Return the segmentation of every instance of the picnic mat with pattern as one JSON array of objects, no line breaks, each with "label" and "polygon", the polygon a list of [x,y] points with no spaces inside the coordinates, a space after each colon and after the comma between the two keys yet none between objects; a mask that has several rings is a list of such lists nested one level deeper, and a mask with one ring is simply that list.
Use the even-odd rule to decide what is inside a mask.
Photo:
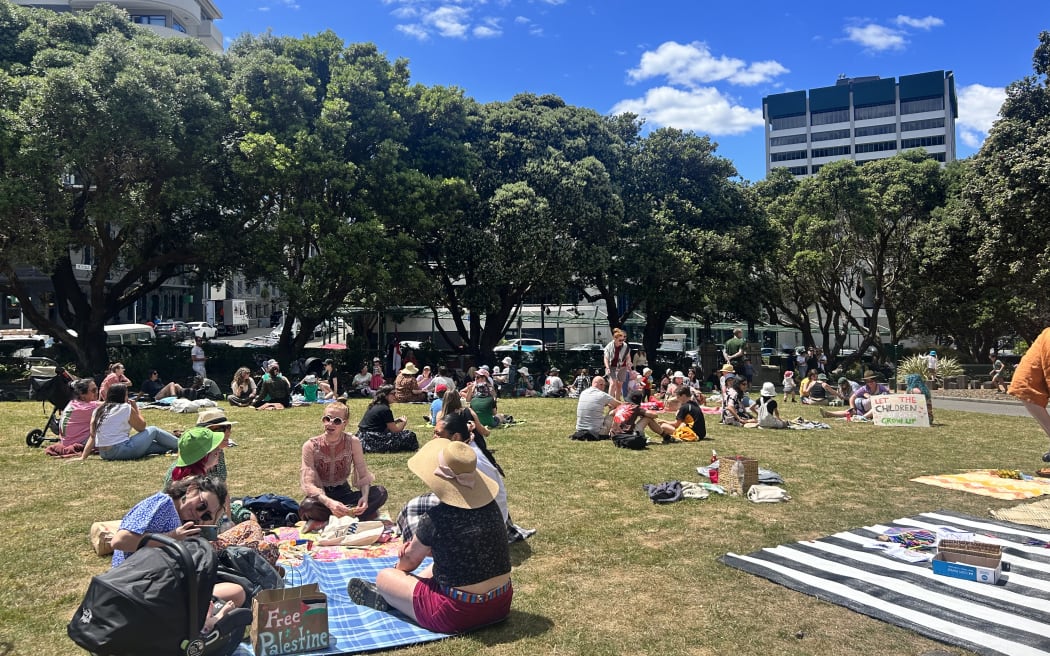
[{"label": "picnic mat with pattern", "polygon": [[1046,479],[1021,480],[1002,478],[991,474],[989,470],[978,470],[957,474],[935,475],[918,477],[910,480],[915,482],[1007,500],[1019,500],[1036,497],[1050,493],[1050,480]]},{"label": "picnic mat with pattern", "polygon": [[1011,508],[991,510],[989,514],[1000,520],[1050,529],[1050,499],[1024,504],[1020,504]]},{"label": "picnic mat with pattern", "polygon": [[[1050,531],[941,510],[836,534],[813,541],[804,541],[766,549],[746,555],[727,554],[720,559],[723,563],[793,589],[951,645],[958,646],[983,655],[1030,656],[1050,654],[1050,547]],[[981,535],[983,540],[1003,545],[1003,561],[1010,566],[995,585],[934,575],[929,562],[909,563],[864,546],[891,527],[936,530],[945,526]]]},{"label": "picnic mat with pattern", "polygon": [[[447,638],[446,634],[435,633],[417,626],[395,611],[383,612],[355,605],[347,596],[346,585],[350,578],[356,577],[374,581],[379,570],[395,565],[396,558],[359,558],[322,562],[307,558],[300,567],[288,568],[285,580],[287,587],[316,582],[327,596],[328,604],[329,632],[331,639],[330,647],[326,650],[310,651],[310,655],[352,654],[404,646]],[[235,656],[254,656],[251,644],[245,641],[235,652]],[[420,567],[428,566],[432,561],[428,557]]]}]

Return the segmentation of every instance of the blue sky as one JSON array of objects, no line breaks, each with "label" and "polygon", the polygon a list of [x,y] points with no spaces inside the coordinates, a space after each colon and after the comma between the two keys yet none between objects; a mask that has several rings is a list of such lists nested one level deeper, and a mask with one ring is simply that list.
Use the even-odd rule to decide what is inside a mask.
[{"label": "blue sky", "polygon": [[517,93],[556,94],[570,103],[608,113],[631,111],[644,117],[648,127],[670,126],[709,135],[718,145],[717,153],[733,161],[742,177],[755,182],[765,176],[761,99],[769,94],[833,85],[838,75],[895,77],[934,70],[954,70],[959,98],[958,156],[974,154],[996,116],[1007,84],[1032,73],[1031,60],[1039,30],[1050,28],[1050,1],[981,2],[787,3],[752,0],[746,4],[700,0],[320,0],[215,0],[224,17],[218,24],[227,41],[245,32],[299,36],[331,29],[346,42],[373,41],[390,59],[407,58],[414,83],[460,87],[480,102],[507,100]]}]

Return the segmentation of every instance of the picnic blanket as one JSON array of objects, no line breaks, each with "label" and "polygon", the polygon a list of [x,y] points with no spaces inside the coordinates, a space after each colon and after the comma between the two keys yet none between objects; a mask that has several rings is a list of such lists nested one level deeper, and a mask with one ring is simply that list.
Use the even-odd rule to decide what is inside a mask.
[{"label": "picnic blanket", "polygon": [[[352,654],[393,648],[442,639],[449,636],[426,630],[410,622],[402,615],[393,611],[383,612],[355,605],[347,595],[346,586],[348,579],[356,577],[374,581],[379,570],[394,566],[396,558],[362,558],[323,562],[306,559],[300,567],[288,568],[285,580],[287,586],[296,586],[316,582],[328,598],[329,631],[331,641],[329,649],[308,652],[312,654]],[[234,654],[238,656],[255,656],[250,643],[242,643]],[[420,570],[433,561],[428,557],[422,564]]]},{"label": "picnic blanket", "polygon": [[1050,493],[1050,480],[1044,479],[1021,480],[998,477],[986,470],[977,470],[958,474],[924,476],[911,479],[912,481],[949,489],[958,490],[1005,500],[1019,500],[1036,497]]},{"label": "picnic blanket", "polygon": [[997,519],[1010,522],[1050,529],[1050,499],[1024,504],[1020,504],[1011,508],[990,510],[990,514]]},{"label": "picnic blanket", "polygon": [[[1050,531],[940,510],[894,521],[887,525],[874,525],[815,540],[799,542],[766,549],[746,555],[728,553],[720,559],[724,564],[768,579],[779,584],[921,634],[932,639],[985,655],[1030,656],[1050,654],[1050,541]],[[982,541],[1003,545],[1004,573],[996,585],[935,575],[927,562],[906,562],[865,546],[893,527],[936,531],[944,528],[977,534]]]}]

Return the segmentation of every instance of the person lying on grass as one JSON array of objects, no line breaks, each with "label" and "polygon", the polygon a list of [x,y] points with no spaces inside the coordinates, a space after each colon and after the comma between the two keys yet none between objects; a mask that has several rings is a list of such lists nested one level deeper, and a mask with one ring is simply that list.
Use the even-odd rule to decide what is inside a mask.
[{"label": "person lying on grass", "polygon": [[[497,482],[477,469],[478,456],[467,443],[435,437],[408,460],[409,469],[427,485],[440,501],[421,518],[413,539],[405,544],[394,567],[380,570],[374,583],[356,577],[348,581],[348,594],[355,604],[386,611],[393,607],[424,628],[441,633],[461,633],[503,620],[509,615],[513,594],[510,557],[505,520],[495,499],[499,489]],[[433,564],[418,575],[411,574],[427,556],[433,556]]]}]

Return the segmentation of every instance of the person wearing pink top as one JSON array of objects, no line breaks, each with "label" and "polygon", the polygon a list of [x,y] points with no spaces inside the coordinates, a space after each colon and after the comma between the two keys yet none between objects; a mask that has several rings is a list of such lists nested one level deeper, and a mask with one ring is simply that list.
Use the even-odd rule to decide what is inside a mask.
[{"label": "person wearing pink top", "polygon": [[90,433],[91,418],[94,410],[102,404],[98,397],[99,390],[93,379],[83,378],[75,381],[70,385],[75,398],[70,401],[64,409],[59,423],[60,431],[60,443],[62,447],[67,448],[78,446],[83,447]]}]

